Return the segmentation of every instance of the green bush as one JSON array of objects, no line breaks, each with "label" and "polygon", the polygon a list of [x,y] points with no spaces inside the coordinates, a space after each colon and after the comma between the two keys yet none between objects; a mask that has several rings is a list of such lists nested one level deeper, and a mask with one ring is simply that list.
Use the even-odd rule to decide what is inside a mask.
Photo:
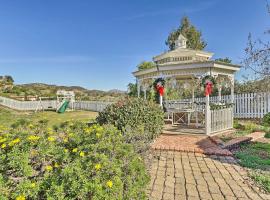
[{"label": "green bush", "polygon": [[270,113],[268,113],[264,115],[263,120],[263,125],[266,126],[270,126]]},{"label": "green bush", "polygon": [[245,130],[250,132],[251,133],[257,131],[261,130],[260,129],[260,127],[256,124],[252,122],[249,122],[244,125],[245,126]]},{"label": "green bush", "polygon": [[270,132],[265,133],[265,137],[264,135],[265,138],[270,138]]},{"label": "green bush", "polygon": [[11,199],[21,200],[28,199],[43,199],[56,200],[66,199],[70,200],[89,199],[95,200],[100,199],[110,199],[114,200],[125,199],[147,199],[144,192],[145,187],[149,180],[142,160],[134,151],[132,145],[125,143],[124,139],[120,131],[116,128],[112,126],[102,126],[96,125],[89,127],[82,123],[72,122],[66,123],[56,130],[48,128],[46,128],[46,123],[33,124],[20,121],[12,128],[0,127],[0,199],[6,200]]},{"label": "green bush", "polygon": [[241,124],[240,124],[238,120],[234,120],[233,125],[234,128],[237,129],[243,130],[246,128]]},{"label": "green bush", "polygon": [[104,111],[100,112],[97,118],[97,122],[102,125],[105,124],[112,124],[118,128],[122,133],[127,143],[133,144],[138,152],[143,152],[147,147],[150,142],[161,133],[164,123],[164,114],[160,106],[155,103],[151,101],[146,101],[142,99],[136,98],[134,99],[127,99],[111,105],[107,107]]}]

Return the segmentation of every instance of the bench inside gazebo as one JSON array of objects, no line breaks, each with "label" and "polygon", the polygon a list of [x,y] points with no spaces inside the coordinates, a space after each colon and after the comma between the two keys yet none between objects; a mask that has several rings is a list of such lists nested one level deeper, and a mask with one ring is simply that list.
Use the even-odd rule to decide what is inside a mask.
[{"label": "bench inside gazebo", "polygon": [[[136,78],[137,82],[138,96],[139,98],[142,89],[144,93],[144,98],[146,98],[146,92],[152,84],[158,77],[170,82],[172,85],[181,84],[185,84],[190,90],[193,96],[189,99],[162,101],[162,96],[160,100],[161,105],[165,107],[167,124],[164,132],[175,133],[188,133],[212,135],[217,134],[223,131],[233,128],[233,113],[234,91],[234,75],[240,68],[240,66],[211,60],[213,53],[202,51],[187,49],[186,46],[186,38],[180,35],[175,44],[176,48],[174,50],[166,52],[153,58],[156,67],[144,70],[134,72],[133,74]],[[229,87],[231,91],[230,99],[222,99],[222,87]],[[199,98],[195,98],[195,90],[201,90],[202,83],[205,88],[205,97]],[[218,90],[218,98],[210,98],[211,90],[214,85]]]}]

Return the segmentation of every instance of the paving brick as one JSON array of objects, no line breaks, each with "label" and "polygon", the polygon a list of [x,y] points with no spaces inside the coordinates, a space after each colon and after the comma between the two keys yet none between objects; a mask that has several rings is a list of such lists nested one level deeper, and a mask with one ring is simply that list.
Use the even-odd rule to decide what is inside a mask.
[{"label": "paving brick", "polygon": [[[209,199],[214,200],[224,199],[231,200],[237,199],[254,200],[259,200],[270,199],[268,195],[261,194],[254,190],[244,181],[247,174],[245,170],[234,162],[234,158],[230,157],[214,156],[208,157],[204,155],[185,152],[174,152],[169,151],[165,152],[159,151],[155,151],[156,156],[153,157],[155,165],[150,170],[151,180],[149,185],[146,189],[147,194],[149,194],[149,199],[154,200],[186,200],[190,199],[205,200]],[[162,154],[162,160],[160,160]]]}]

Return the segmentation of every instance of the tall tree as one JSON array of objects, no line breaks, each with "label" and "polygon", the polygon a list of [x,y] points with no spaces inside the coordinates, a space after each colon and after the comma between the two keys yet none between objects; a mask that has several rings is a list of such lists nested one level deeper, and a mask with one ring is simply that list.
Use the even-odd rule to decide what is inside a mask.
[{"label": "tall tree", "polygon": [[202,35],[201,31],[197,30],[195,26],[191,24],[191,23],[188,17],[186,16],[182,18],[180,26],[175,30],[172,31],[169,35],[165,43],[169,48],[171,50],[175,49],[175,41],[179,38],[177,37],[181,34],[187,38],[187,47],[191,49],[200,50],[204,49],[207,45],[207,43],[202,39]]},{"label": "tall tree", "polygon": [[[253,71],[258,75],[262,77],[270,77],[270,43],[268,38],[265,42],[261,39],[253,40],[251,36],[251,34],[249,34],[248,38],[248,42],[247,46],[245,50],[245,58],[243,61],[244,67],[250,69]],[[265,31],[266,37],[266,38],[270,36],[270,29],[269,29]],[[270,15],[270,7],[268,3],[267,5],[267,10]]]}]

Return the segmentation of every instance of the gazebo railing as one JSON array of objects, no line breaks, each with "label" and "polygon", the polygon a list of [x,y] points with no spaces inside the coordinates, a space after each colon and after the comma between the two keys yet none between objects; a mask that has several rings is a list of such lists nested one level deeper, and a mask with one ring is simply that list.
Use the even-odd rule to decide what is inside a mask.
[{"label": "gazebo railing", "polygon": [[233,128],[233,107],[229,107],[227,108],[212,110],[210,110],[211,120],[211,124],[210,133],[209,133],[210,135],[216,133],[214,132],[222,131]]},{"label": "gazebo railing", "polygon": [[[222,107],[222,105],[224,105],[230,102],[231,102],[231,98],[227,97],[221,99],[216,97],[208,98],[208,100],[204,97],[200,98],[195,98],[193,103],[191,99],[184,99],[176,101],[165,101],[164,104],[167,109],[193,109],[195,113],[199,113],[203,114],[204,117],[205,129],[207,135],[212,135],[220,131],[228,130],[229,129],[233,128],[233,113],[234,109],[232,105],[229,105],[229,107]],[[214,105],[220,105],[211,109],[211,104]]]}]

